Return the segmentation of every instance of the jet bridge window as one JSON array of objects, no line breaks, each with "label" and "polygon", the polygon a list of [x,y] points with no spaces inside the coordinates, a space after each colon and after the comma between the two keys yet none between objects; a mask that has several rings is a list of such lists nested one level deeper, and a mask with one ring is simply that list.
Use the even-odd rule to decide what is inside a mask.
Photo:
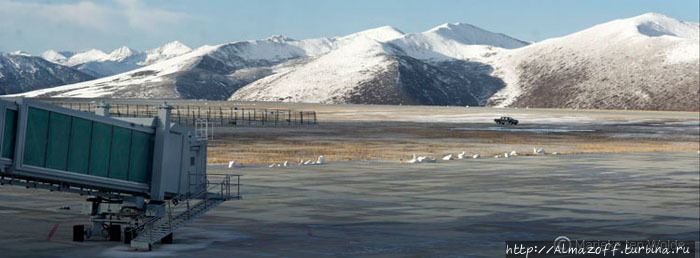
[{"label": "jet bridge window", "polygon": [[2,157],[4,158],[13,159],[14,157],[15,144],[16,134],[17,114],[17,110],[6,109],[5,111],[4,132],[2,144]]},{"label": "jet bridge window", "polygon": [[[127,128],[32,107],[27,112],[27,122],[23,160],[23,164],[51,169],[143,183],[149,183],[152,167],[154,136],[152,134]],[[3,157],[15,146],[6,146],[8,136],[6,133],[2,148]],[[13,120],[11,116],[6,115],[6,120]],[[14,117],[16,121],[16,110]]]}]

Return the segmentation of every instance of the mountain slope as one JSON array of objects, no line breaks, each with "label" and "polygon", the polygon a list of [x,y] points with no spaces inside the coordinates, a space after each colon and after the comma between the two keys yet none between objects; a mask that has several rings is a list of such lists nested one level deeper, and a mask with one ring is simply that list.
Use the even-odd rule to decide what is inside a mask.
[{"label": "mountain slope", "polygon": [[489,105],[528,107],[645,109],[662,110],[698,110],[699,64],[698,24],[686,23],[658,14],[651,13],[627,19],[611,21],[564,37],[546,40],[529,46],[502,53],[496,63],[496,72],[508,83],[506,87],[490,98]]},{"label": "mountain slope", "polygon": [[12,54],[0,53],[0,95],[17,93],[46,88],[61,85],[74,83],[93,79],[93,77],[68,67],[63,66],[49,62],[39,57]]},{"label": "mountain slope", "polygon": [[[344,43],[327,54],[302,64],[290,68],[286,66],[277,73],[254,82],[240,89],[232,96],[230,100],[338,103],[449,105],[483,105],[488,97],[503,86],[503,81],[488,75],[492,70],[488,65],[477,60],[459,60],[453,56],[480,58],[500,48],[489,45],[466,45],[470,44],[497,44],[510,47],[522,46],[526,43],[465,24],[452,24],[443,26],[418,34],[404,34],[390,27],[383,27],[354,34],[343,38]],[[459,52],[468,49],[469,53]]]},{"label": "mountain slope", "polygon": [[372,39],[392,39],[404,35],[399,31],[387,26],[337,38],[324,38],[304,40],[295,40],[280,36],[273,36],[263,40],[242,41],[213,46],[205,46],[173,58],[121,74],[81,83],[21,94],[23,96],[92,97],[143,98],[149,97],[199,99],[227,99],[239,88],[273,73],[272,67],[287,62],[288,67],[306,62],[306,58],[313,58],[327,53],[333,49],[351,43],[355,38]]}]

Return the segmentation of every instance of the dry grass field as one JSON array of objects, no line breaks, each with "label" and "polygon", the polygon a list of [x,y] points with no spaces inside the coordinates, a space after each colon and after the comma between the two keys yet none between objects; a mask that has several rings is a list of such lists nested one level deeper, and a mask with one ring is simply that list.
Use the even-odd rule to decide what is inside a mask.
[{"label": "dry grass field", "polygon": [[[695,151],[699,149],[698,112],[666,112],[587,110],[471,108],[454,107],[341,105],[280,104],[284,108],[304,110],[317,110],[320,124],[313,126],[291,127],[253,127],[217,128],[215,139],[209,143],[209,163],[226,163],[231,160],[236,160],[238,164],[259,164],[280,163],[287,160],[294,163],[324,155],[327,161],[396,161],[409,158],[414,154],[439,158],[450,153],[454,155],[463,151],[470,155],[478,153],[485,158],[515,150],[522,155],[531,155],[533,148],[544,148],[548,153],[557,152],[561,154],[631,152]],[[489,121],[502,115],[509,115],[521,120],[522,125],[500,128]],[[255,108],[281,108],[278,106],[259,106]]]}]

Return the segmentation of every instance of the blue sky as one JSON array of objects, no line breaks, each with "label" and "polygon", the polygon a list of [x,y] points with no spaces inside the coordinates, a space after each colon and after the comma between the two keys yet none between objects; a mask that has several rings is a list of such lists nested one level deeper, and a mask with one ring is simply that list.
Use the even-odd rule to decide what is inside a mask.
[{"label": "blue sky", "polygon": [[193,48],[207,44],[211,45],[234,41],[264,38],[273,34],[280,34],[297,39],[344,35],[371,28],[389,25],[408,33],[421,32],[447,22],[466,22],[494,32],[503,33],[522,40],[537,42],[547,38],[566,35],[610,20],[630,17],[649,12],[661,13],[680,20],[698,22],[700,5],[698,0],[517,0],[510,1],[428,0],[356,0],[352,1],[328,0],[229,0],[213,1],[156,0],[150,1],[128,0],[78,0],[74,1],[42,0],[26,1],[0,0],[0,51],[24,50],[35,55],[49,49],[77,51],[96,48],[107,52],[124,45],[140,50],[153,48],[173,40],[178,40]]}]

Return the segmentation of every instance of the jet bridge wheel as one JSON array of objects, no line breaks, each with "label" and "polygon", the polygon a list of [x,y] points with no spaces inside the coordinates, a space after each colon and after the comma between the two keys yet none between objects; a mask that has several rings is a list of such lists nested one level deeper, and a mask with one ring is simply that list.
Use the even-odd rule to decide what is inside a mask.
[{"label": "jet bridge wheel", "polygon": [[73,228],[73,241],[78,242],[83,242],[85,238],[85,226],[83,225],[74,225]]},{"label": "jet bridge wheel", "polygon": [[133,229],[130,227],[125,227],[124,230],[124,244],[130,244],[132,239],[135,237],[135,233]]},{"label": "jet bridge wheel", "polygon": [[121,241],[121,226],[118,224],[111,224],[109,227],[109,240],[112,241]]}]

